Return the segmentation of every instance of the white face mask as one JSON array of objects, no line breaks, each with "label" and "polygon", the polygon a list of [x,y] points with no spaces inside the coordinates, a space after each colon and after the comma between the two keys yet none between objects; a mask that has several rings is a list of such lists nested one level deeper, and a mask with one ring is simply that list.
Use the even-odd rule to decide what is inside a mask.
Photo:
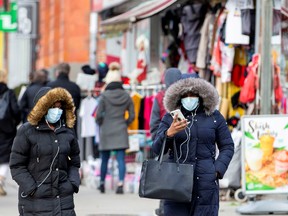
[{"label": "white face mask", "polygon": [[193,110],[198,106],[199,102],[199,98],[197,97],[184,97],[186,98],[182,98],[181,101],[182,105],[186,110],[191,111]]},{"label": "white face mask", "polygon": [[59,108],[50,108],[48,111],[47,116],[46,114],[45,118],[49,123],[55,123],[60,119],[63,112],[63,110]]}]

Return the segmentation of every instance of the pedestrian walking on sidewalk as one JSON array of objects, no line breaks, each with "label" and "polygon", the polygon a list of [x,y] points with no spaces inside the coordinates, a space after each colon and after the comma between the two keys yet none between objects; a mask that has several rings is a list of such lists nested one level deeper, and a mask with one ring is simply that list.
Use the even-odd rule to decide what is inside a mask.
[{"label": "pedestrian walking on sidewalk", "polygon": [[[116,159],[118,163],[119,177],[118,185],[116,191],[117,194],[123,194],[123,187],[126,171],[125,154],[125,150],[129,148],[128,129],[129,124],[131,124],[135,117],[134,104],[129,94],[124,89],[122,85],[120,69],[120,64],[112,62],[109,66],[109,70],[105,78],[106,85],[105,90],[101,93],[97,110],[96,121],[100,128],[100,137],[99,148],[101,160],[100,177],[100,184],[99,189],[101,193],[105,193],[105,180],[107,172],[108,162],[111,151],[116,151]],[[126,111],[128,111],[128,116],[126,120],[125,116]]]},{"label": "pedestrian walking on sidewalk", "polygon": [[[178,109],[180,109],[186,119],[178,121],[177,114],[173,119],[170,113],[165,114],[160,124],[154,141],[152,146],[153,150],[156,154],[160,153],[163,143],[165,137],[167,137],[167,146],[166,153],[170,148],[169,160],[174,161],[173,143],[175,140],[179,163],[193,164],[195,169],[192,198],[192,202],[188,203],[174,202],[165,200],[164,205],[164,216],[196,216],[200,215],[207,216],[217,216],[219,208],[219,187],[218,180],[222,178],[229,164],[234,152],[234,144],[231,135],[224,118],[216,108],[219,101],[219,96],[214,86],[202,79],[186,78],[178,81],[170,86],[166,91],[164,98],[164,106],[168,112]],[[219,154],[216,159],[216,147],[215,142],[219,150]]]},{"label": "pedestrian walking on sidewalk", "polygon": [[23,123],[27,122],[27,116],[32,109],[34,105],[34,102],[33,104],[34,97],[39,90],[46,85],[47,81],[47,76],[45,68],[40,70],[34,71],[31,75],[31,82],[27,87],[24,93],[19,102],[19,106],[22,114],[22,121]]},{"label": "pedestrian walking on sidewalk", "polygon": [[[71,95],[72,96],[75,107],[75,115],[77,116],[78,111],[80,107],[81,101],[81,90],[79,86],[74,82],[71,81],[69,77],[70,75],[70,65],[67,63],[59,63],[55,68],[55,73],[56,79],[53,81],[48,82],[46,86],[53,88],[60,87],[66,89]],[[76,136],[78,135],[77,130],[78,130],[77,127],[78,123],[77,122],[77,117],[74,126],[74,128]]]},{"label": "pedestrian walking on sidewalk", "polygon": [[79,170],[80,166],[79,145],[73,129],[76,118],[74,112],[75,108],[72,97],[66,89],[62,88],[56,88],[42,87],[35,96],[34,101],[35,105],[29,114],[27,119],[28,121],[19,128],[13,144],[10,159],[10,166],[12,178],[16,181],[19,186],[18,194],[18,208],[20,216],[29,215],[45,215],[54,216],[58,215],[67,216],[75,216],[73,196],[79,191],[80,179]]},{"label": "pedestrian walking on sidewalk", "polygon": [[0,70],[0,196],[3,196],[7,194],[4,188],[5,181],[9,170],[9,159],[14,138],[16,134],[17,128],[18,123],[19,125],[21,114],[17,102],[16,96],[12,90],[7,87],[7,72],[3,70]]}]

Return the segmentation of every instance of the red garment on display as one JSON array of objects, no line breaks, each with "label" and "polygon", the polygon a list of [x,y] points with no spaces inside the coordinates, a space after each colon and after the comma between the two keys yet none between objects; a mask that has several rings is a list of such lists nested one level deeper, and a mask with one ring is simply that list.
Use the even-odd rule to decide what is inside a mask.
[{"label": "red garment on display", "polygon": [[159,106],[160,112],[160,117],[162,120],[162,118],[166,113],[166,111],[163,104],[163,99],[165,94],[165,90],[161,90],[163,91],[158,92],[156,96],[155,97],[156,101],[157,100]]},{"label": "red garment on display", "polygon": [[282,87],[280,81],[280,67],[276,65],[274,65],[274,70],[273,81],[274,93],[275,97],[275,101],[276,103],[281,102],[281,101],[283,97],[283,92]]},{"label": "red garment on display", "polygon": [[121,79],[123,84],[125,85],[129,85],[130,83],[130,78],[125,76],[122,76]]},{"label": "red garment on display", "polygon": [[258,75],[254,72],[256,71],[252,70],[248,73],[248,75],[245,80],[244,84],[240,92],[240,96],[239,99],[241,103],[249,103],[254,101],[255,99],[258,80]]},{"label": "red garment on display", "polygon": [[233,66],[232,75],[231,79],[232,81],[236,86],[240,87],[244,85],[245,76],[246,66],[242,66],[242,65],[237,64]]},{"label": "red garment on display", "polygon": [[144,65],[144,61],[145,60],[141,59],[137,61],[137,69],[143,71],[137,76],[137,80],[139,84],[140,83],[144,80],[146,79],[147,75],[147,65]]},{"label": "red garment on display", "polygon": [[153,103],[154,96],[146,96],[144,100],[145,100],[144,103],[144,130],[150,130],[150,120],[151,114]]},{"label": "red garment on display", "polygon": [[241,103],[249,103],[254,101],[256,96],[256,91],[258,88],[259,78],[257,74],[258,67],[259,61],[259,54],[254,54],[253,59],[252,57],[252,62],[250,62],[247,68],[248,75],[247,76],[244,82],[244,84],[240,92],[240,96],[239,99]]}]

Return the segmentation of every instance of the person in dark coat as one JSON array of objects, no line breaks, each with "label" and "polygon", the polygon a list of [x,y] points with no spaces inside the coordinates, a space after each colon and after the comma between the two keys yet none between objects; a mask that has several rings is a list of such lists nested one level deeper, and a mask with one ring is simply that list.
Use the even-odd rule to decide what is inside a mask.
[{"label": "person in dark coat", "polygon": [[[79,86],[74,82],[70,81],[69,77],[70,69],[70,65],[66,63],[59,63],[55,68],[56,80],[48,82],[46,86],[53,88],[60,87],[64,88],[65,89],[70,93],[73,99],[75,107],[75,113],[77,116],[77,113],[80,107],[81,99],[81,91]],[[74,127],[76,135],[77,135],[77,119]]]},{"label": "person in dark coat", "polygon": [[[167,147],[166,151],[172,151],[173,147],[173,141],[175,141],[180,163],[193,164],[195,168],[192,199],[192,203],[186,203],[165,201],[164,206],[164,216],[200,216],[217,216],[219,208],[219,187],[218,180],[223,178],[234,152],[234,144],[228,127],[224,118],[216,108],[219,101],[219,96],[213,85],[203,79],[187,78],[178,81],[170,86],[167,90],[164,97],[164,106],[168,112],[163,118],[158,129],[157,134],[152,146],[154,153],[159,154],[165,137],[167,137]],[[186,119],[181,121],[177,121],[177,114],[173,119],[169,112],[176,109],[181,110]],[[216,158],[216,144],[219,150],[219,154]],[[173,152],[168,159],[173,160]]]},{"label": "person in dark coat", "polygon": [[172,84],[177,81],[181,79],[181,71],[177,68],[175,68],[171,67],[173,68],[168,68],[165,72],[165,78],[164,76],[165,85],[165,89],[157,93],[153,102],[150,120],[150,132],[153,140],[155,139],[156,133],[161,120],[164,115],[165,115],[166,111],[163,104],[163,101],[166,89]]},{"label": "person in dark coat", "polygon": [[30,216],[34,215],[49,216],[54,216],[58,215],[67,216],[75,216],[73,196],[79,191],[80,179],[79,171],[80,165],[80,152],[78,142],[73,129],[76,118],[74,112],[75,108],[72,97],[66,89],[62,88],[54,88],[44,87],[39,90],[34,99],[35,105],[27,117],[28,122],[24,123],[18,130],[13,143],[10,159],[10,168],[12,177],[19,186],[18,193],[18,208],[20,216]]},{"label": "person in dark coat", "polygon": [[[153,140],[155,139],[159,124],[160,124],[161,120],[166,113],[166,111],[164,107],[163,101],[166,89],[171,85],[177,81],[181,79],[184,79],[192,77],[195,78],[199,78],[196,73],[190,74],[181,74],[181,71],[177,68],[168,68],[165,73],[165,78],[164,76],[165,84],[165,89],[157,93],[153,102],[152,110],[151,114],[150,123],[150,132]],[[155,214],[160,216],[164,215],[164,203],[161,199],[159,207],[155,210]]]},{"label": "person in dark coat", "polygon": [[39,70],[32,73],[31,78],[31,82],[27,87],[24,93],[19,102],[19,106],[22,113],[22,121],[23,123],[27,122],[27,116],[32,109],[34,105],[33,101],[36,94],[42,87],[44,87],[47,81],[47,73],[45,69],[41,69],[43,70]]},{"label": "person in dark coat", "polygon": [[[105,193],[105,180],[107,172],[108,162],[111,151],[115,151],[118,164],[119,176],[118,186],[116,190],[116,194],[123,194],[123,186],[126,172],[125,155],[125,150],[129,148],[128,129],[129,124],[131,124],[135,117],[134,105],[130,96],[122,86],[120,70],[120,65],[113,62],[109,66],[109,71],[105,79],[106,84],[105,91],[101,93],[97,110],[96,121],[100,128],[100,138],[99,147],[101,159],[101,172],[99,189],[101,193]],[[128,111],[128,117],[126,120],[125,115],[126,111]]]},{"label": "person in dark coat", "polygon": [[[6,100],[8,107],[6,110],[0,108],[0,115],[1,116],[0,123],[0,196],[3,196],[7,194],[4,188],[5,181],[9,170],[9,159],[14,138],[16,134],[17,128],[18,123],[19,125],[21,114],[17,103],[17,99],[15,94],[12,90],[8,88],[6,83],[7,81],[7,72],[0,69],[0,96],[1,100]],[[5,102],[1,101],[0,107],[4,106]]]}]

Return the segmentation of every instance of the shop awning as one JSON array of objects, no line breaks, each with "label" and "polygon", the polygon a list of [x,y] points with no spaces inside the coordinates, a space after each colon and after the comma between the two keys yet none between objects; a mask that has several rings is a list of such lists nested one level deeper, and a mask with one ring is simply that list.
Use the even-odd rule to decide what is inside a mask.
[{"label": "shop awning", "polygon": [[284,16],[287,17],[288,17],[288,8],[282,7],[281,6],[281,11]]},{"label": "shop awning", "polygon": [[143,19],[150,17],[159,13],[176,2],[178,1],[176,0],[151,0],[143,3],[122,14],[119,15],[105,20],[101,22],[102,26],[114,24],[127,23],[132,22],[136,22]]}]

